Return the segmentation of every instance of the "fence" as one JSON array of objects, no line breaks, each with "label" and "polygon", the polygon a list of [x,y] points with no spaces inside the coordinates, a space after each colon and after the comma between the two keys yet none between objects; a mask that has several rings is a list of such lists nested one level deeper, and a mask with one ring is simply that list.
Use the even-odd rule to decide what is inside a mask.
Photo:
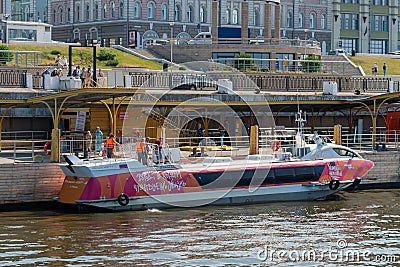
[{"label": "fence", "polygon": [[4,140],[45,140],[49,139],[49,132],[47,131],[5,131],[1,133],[1,139]]},{"label": "fence", "polygon": [[[394,81],[389,77],[372,77],[354,76],[332,75],[314,75],[286,73],[276,74],[277,73],[247,72],[245,76],[240,72],[206,72],[207,76],[203,75],[194,75],[188,72],[158,72],[156,73],[142,72],[130,73],[129,83],[124,86],[137,88],[144,87],[147,89],[168,89],[184,85],[195,84],[199,88],[209,84],[213,85],[218,79],[228,79],[232,81],[233,89],[239,91],[251,90],[272,91],[298,91],[309,92],[322,91],[324,82],[328,81],[337,83],[339,92],[365,92],[376,93],[395,92],[400,92],[400,85],[399,81]],[[22,88],[26,87],[26,70],[8,70],[0,69],[0,83],[3,87],[18,88]],[[43,77],[40,75],[32,75],[32,85],[34,89],[43,89],[44,85]],[[102,87],[109,86],[102,83]],[[120,84],[125,84],[122,80]],[[190,79],[184,78],[190,76]]]},{"label": "fence", "polygon": [[[207,80],[200,78],[196,83],[207,83],[209,79],[216,81],[219,79],[228,79],[232,81],[233,89],[239,91],[260,89],[262,91],[292,91],[313,92],[318,91],[322,92],[324,82],[337,82],[339,92],[359,92],[382,93],[388,92],[392,89],[390,83],[393,82],[393,91],[396,92],[400,91],[400,83],[389,78],[383,77],[356,77],[332,75],[321,75],[317,76],[313,75],[277,74],[250,72],[245,75],[241,73],[217,72],[207,72]],[[169,89],[173,85],[172,81],[176,81],[178,76],[190,75],[189,73],[181,72],[165,72],[161,73],[156,73],[152,75],[148,73],[131,73],[131,87],[144,87],[147,89]]]}]

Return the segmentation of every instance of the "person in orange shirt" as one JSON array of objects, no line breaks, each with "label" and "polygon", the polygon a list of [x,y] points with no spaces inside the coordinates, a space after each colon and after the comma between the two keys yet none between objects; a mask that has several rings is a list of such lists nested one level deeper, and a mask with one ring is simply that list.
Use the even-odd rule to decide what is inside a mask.
[{"label": "person in orange shirt", "polygon": [[138,157],[138,161],[144,165],[147,165],[146,147],[145,140],[146,140],[144,137],[143,139],[138,141],[136,144],[137,153]]},{"label": "person in orange shirt", "polygon": [[106,141],[106,146],[107,158],[111,158],[114,157],[114,149],[116,145],[120,145],[119,144],[115,139],[113,134],[111,133]]}]

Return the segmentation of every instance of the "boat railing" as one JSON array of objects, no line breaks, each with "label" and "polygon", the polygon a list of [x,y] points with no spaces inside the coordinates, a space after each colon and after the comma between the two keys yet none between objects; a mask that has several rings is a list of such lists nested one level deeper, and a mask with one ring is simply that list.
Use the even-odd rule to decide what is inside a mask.
[{"label": "boat railing", "polygon": [[[357,151],[374,151],[399,150],[400,146],[400,131],[394,130],[389,130],[385,131],[380,129],[377,134],[367,133],[346,133],[341,135],[341,144]],[[50,140],[46,139],[40,140],[15,140],[1,140],[0,157],[8,159],[15,162],[49,162],[51,149],[48,145],[47,154],[44,147]],[[208,150],[208,156],[247,156],[249,149],[249,136],[228,136],[230,137],[206,137],[200,138],[205,141],[201,144]],[[273,154],[272,141],[277,140],[280,142],[280,151],[288,152],[292,152],[298,142],[295,135],[271,135],[261,134],[259,138],[259,154]],[[199,152],[199,138],[191,137],[190,139],[174,138],[165,138],[166,142],[163,145],[163,153],[167,158],[160,163],[171,162],[170,153],[171,148],[179,147],[182,156],[186,156],[193,152],[193,148],[197,148],[197,152]],[[73,140],[61,140],[60,145],[60,150],[61,154],[77,154],[81,157],[84,153],[85,145],[85,140],[81,139]],[[137,159],[136,142],[124,142],[117,148],[116,157],[130,158]],[[101,150],[96,150],[96,144],[93,140],[90,150],[88,154],[88,158],[92,159],[105,157],[103,143],[99,145]],[[305,147],[314,143],[310,140],[312,135],[307,133],[304,136]],[[322,138],[328,140],[332,139],[332,134],[318,134]],[[154,151],[159,146],[152,144],[149,150]],[[221,138],[225,141],[221,147]],[[153,157],[153,153],[149,153],[149,157]],[[188,154],[184,154],[186,150]]]}]

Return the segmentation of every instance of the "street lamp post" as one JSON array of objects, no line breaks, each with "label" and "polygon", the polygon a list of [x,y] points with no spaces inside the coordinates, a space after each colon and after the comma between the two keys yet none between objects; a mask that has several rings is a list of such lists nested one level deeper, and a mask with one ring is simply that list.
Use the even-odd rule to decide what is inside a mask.
[{"label": "street lamp post", "polygon": [[5,38],[6,46],[8,46],[9,37],[8,30],[8,20],[11,16],[11,14],[3,14],[3,16],[5,19]]},{"label": "street lamp post", "polygon": [[305,53],[304,54],[306,55],[307,39],[307,37],[308,29],[304,29],[305,36],[304,43],[305,49]]},{"label": "street lamp post", "polygon": [[174,22],[172,22],[174,21],[170,22],[170,60],[172,66],[173,58],[173,32]]},{"label": "street lamp post", "polygon": [[[304,59],[308,58],[306,57],[307,51],[306,53],[307,43],[307,37],[308,29],[304,29],[305,36],[304,47]],[[309,64],[307,61],[307,70],[309,70]]]},{"label": "street lamp post", "polygon": [[171,90],[173,86],[172,75],[172,70],[173,54],[173,33],[174,21],[172,21],[168,24],[170,24],[170,88]]},{"label": "street lamp post", "polygon": [[126,15],[127,16],[126,21],[126,34],[127,36],[126,47],[129,48],[129,38],[130,40],[129,31],[129,0],[127,0]]}]

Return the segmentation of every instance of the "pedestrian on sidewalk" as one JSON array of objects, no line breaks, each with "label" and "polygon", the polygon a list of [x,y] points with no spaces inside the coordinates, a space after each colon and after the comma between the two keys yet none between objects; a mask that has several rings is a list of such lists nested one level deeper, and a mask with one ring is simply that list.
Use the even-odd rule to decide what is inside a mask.
[{"label": "pedestrian on sidewalk", "polygon": [[382,68],[383,70],[383,75],[386,76],[387,71],[387,67],[386,63],[384,63]]}]

